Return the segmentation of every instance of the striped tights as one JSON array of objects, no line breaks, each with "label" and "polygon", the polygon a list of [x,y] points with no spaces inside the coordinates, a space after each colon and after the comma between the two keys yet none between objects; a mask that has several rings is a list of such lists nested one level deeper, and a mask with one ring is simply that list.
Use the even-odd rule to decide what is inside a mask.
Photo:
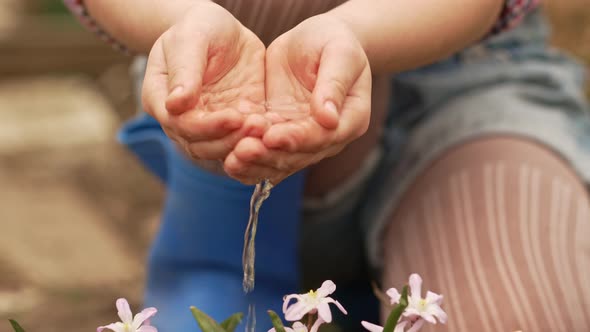
[{"label": "striped tights", "polygon": [[517,137],[489,137],[466,143],[449,151],[435,162],[416,180],[400,202],[384,235],[385,265],[382,283],[386,287],[398,286],[404,283],[410,273],[417,272],[423,276],[426,288],[445,295],[443,306],[449,315],[448,326],[427,327],[435,331],[549,331],[590,332],[590,207],[587,190],[582,182],[563,160],[547,148]]}]

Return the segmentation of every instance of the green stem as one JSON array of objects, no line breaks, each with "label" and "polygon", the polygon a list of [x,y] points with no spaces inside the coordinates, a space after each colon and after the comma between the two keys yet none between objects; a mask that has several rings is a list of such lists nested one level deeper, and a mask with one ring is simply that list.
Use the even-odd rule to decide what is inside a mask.
[{"label": "green stem", "polygon": [[393,308],[388,317],[385,325],[382,332],[393,332],[401,316],[407,307],[408,305],[408,286],[404,286],[400,299],[399,303]]}]

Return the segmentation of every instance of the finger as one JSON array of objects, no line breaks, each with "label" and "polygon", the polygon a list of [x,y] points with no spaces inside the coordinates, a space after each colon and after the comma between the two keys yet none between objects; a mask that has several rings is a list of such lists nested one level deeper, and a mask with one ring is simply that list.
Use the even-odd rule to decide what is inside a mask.
[{"label": "finger", "polygon": [[253,138],[245,138],[240,140],[232,152],[239,160],[245,163],[275,168],[280,171],[287,171],[287,172],[300,169],[312,163],[315,163],[316,154],[296,152],[287,152],[280,150],[272,150],[267,148],[261,140]]},{"label": "finger", "polygon": [[368,129],[371,117],[371,105],[372,99],[371,92],[372,78],[370,68],[366,67],[349,91],[349,95],[345,100],[344,104],[341,109],[340,114],[339,126],[336,130],[335,140],[344,143],[348,143],[364,134]]},{"label": "finger", "polygon": [[246,116],[241,112],[231,109],[212,112],[189,111],[178,116],[171,116],[168,122],[169,127],[173,129],[177,135],[181,136],[192,142],[220,139],[234,131],[241,128],[242,136],[261,137],[270,125],[270,122],[261,114],[251,114]]},{"label": "finger", "polygon": [[254,166],[274,169],[278,173],[274,176],[285,177],[309,166],[317,163],[323,159],[333,156],[340,152],[344,147],[344,145],[335,145],[317,153],[302,153],[298,152],[292,153],[279,150],[269,150],[259,140],[248,138],[243,138],[236,146],[231,154],[237,158],[241,162],[249,167],[254,167]]},{"label": "finger", "polygon": [[337,143],[335,139],[338,133],[334,130],[329,130],[325,128],[312,119],[298,120],[279,123],[274,125],[269,128],[263,137],[263,144],[270,149],[276,149],[283,150],[287,152],[305,152],[312,153],[320,151],[327,148],[332,144]]},{"label": "finger", "polygon": [[317,80],[312,93],[311,104],[311,110],[315,120],[323,126],[329,129],[335,129],[338,125],[339,113],[350,90],[361,74],[368,65],[368,61],[360,46],[350,43],[329,43],[323,50],[321,56],[318,71]]},{"label": "finger", "polygon": [[167,96],[167,82],[166,65],[163,51],[161,45],[161,41],[157,41],[149,55],[142,87],[142,103],[144,111],[152,116],[161,124],[167,122],[169,115],[165,107],[165,104]]},{"label": "finger", "polygon": [[227,156],[224,162],[224,171],[230,176],[245,184],[253,185],[258,183],[265,179],[271,180],[271,183],[276,184],[289,175],[273,168],[253,164],[244,162],[237,158],[233,152]]},{"label": "finger", "polygon": [[247,136],[256,137],[261,137],[263,134],[265,129],[268,125],[265,119],[262,115],[251,115],[241,128],[228,133],[227,134],[216,139],[205,139],[198,141],[191,141],[188,145],[188,150],[191,155],[196,158],[209,160],[224,159],[233,150],[240,140]]},{"label": "finger", "polygon": [[214,160],[225,159],[227,156],[234,148],[239,141],[244,135],[242,130],[237,130],[219,139],[199,141],[188,143],[187,148],[190,155],[195,159]]},{"label": "finger", "polygon": [[221,138],[238,129],[242,126],[245,120],[244,115],[237,111],[232,109],[228,109],[212,112],[206,112],[197,110],[193,110],[177,115],[168,116],[167,125],[175,131],[179,135],[192,142],[216,139]]},{"label": "finger", "polygon": [[162,38],[164,53],[167,66],[168,75],[168,79],[166,107],[169,112],[173,114],[179,114],[193,108],[198,102],[204,74],[207,64],[209,43],[204,36],[196,31],[190,31],[182,26],[179,26],[176,31],[165,34]]},{"label": "finger", "polygon": [[177,149],[181,152],[187,157],[191,159],[193,163],[199,167],[210,172],[220,175],[224,175],[223,167],[223,163],[221,159],[211,160],[207,160],[194,157],[189,148],[189,144],[183,140],[176,140],[171,138],[176,146]]},{"label": "finger", "polygon": [[271,122],[268,118],[263,115],[265,114],[259,114],[255,113],[253,114],[249,114],[246,119],[243,126],[244,128],[244,136],[251,137],[262,138],[265,133],[271,126]]}]

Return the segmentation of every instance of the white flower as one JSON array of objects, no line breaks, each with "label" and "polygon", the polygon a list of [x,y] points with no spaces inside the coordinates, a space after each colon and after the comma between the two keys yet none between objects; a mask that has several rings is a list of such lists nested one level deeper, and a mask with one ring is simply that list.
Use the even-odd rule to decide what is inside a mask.
[{"label": "white flower", "polygon": [[[384,327],[374,324],[364,321],[360,323],[370,332],[382,332]],[[406,321],[399,321],[394,330],[394,332],[404,332],[404,329],[407,323]]]},{"label": "white flower", "polygon": [[[307,327],[300,322],[295,322],[292,327],[293,328],[285,327],[285,331],[288,332],[308,332],[308,331]],[[324,323],[321,319],[322,318],[318,318],[309,331],[310,332],[317,332],[320,326],[320,325]],[[276,332],[275,328],[271,328],[268,332]]]},{"label": "white flower", "polygon": [[[432,292],[428,291],[425,298],[421,297],[422,278],[417,274],[412,274],[409,279],[410,293],[408,297],[408,306],[404,311],[396,327],[394,332],[404,332],[404,328],[409,328],[406,332],[416,332],[423,326],[425,321],[434,324],[438,321],[444,324],[447,320],[447,316],[440,306],[442,302],[443,296]],[[385,292],[390,298],[391,305],[398,304],[401,298],[401,295],[396,288],[390,288]],[[381,332],[383,327],[366,322],[362,322],[363,326],[371,332]]]},{"label": "white flower", "polygon": [[383,327],[375,324],[370,323],[366,321],[362,321],[361,323],[363,327],[364,327],[370,332],[381,332],[383,331]]},{"label": "white flower", "polygon": [[394,305],[400,302],[401,295],[396,288],[390,288],[390,289],[386,291],[386,293],[390,298],[390,304],[393,305]]},{"label": "white flower", "polygon": [[[308,294],[295,294],[289,295],[284,298],[283,311],[285,315],[285,319],[289,321],[297,321],[301,319],[308,313],[313,314],[317,312],[318,314],[318,319],[329,324],[332,320],[332,314],[329,305],[331,303],[335,304],[342,313],[347,314],[347,313],[340,303],[328,296],[334,292],[337,286],[332,281],[328,280],[323,283],[321,287],[315,291],[311,290]],[[296,303],[290,304],[292,299],[296,299]]]},{"label": "white flower", "polygon": [[[292,327],[293,328],[285,327],[285,331],[288,332],[308,332],[307,327],[300,322],[295,322]],[[269,332],[276,332],[275,328],[273,328],[268,331]]]},{"label": "white flower", "polygon": [[[426,299],[421,297],[422,278],[417,274],[412,274],[409,279],[410,293],[408,300],[408,306],[402,315],[409,318],[413,321],[419,317],[432,324],[436,324],[437,320],[444,324],[447,320],[447,316],[440,306],[444,296],[428,291],[426,294]],[[399,303],[400,295],[396,289],[392,288],[387,291],[387,295],[389,295],[391,299],[391,304],[395,304]],[[412,327],[412,329],[420,322],[416,321]]]},{"label": "white flower", "polygon": [[116,301],[116,305],[121,322],[118,322],[103,326],[97,328],[97,332],[101,332],[105,329],[109,329],[115,332],[157,332],[157,329],[149,324],[149,319],[157,313],[157,308],[147,308],[134,316],[133,316],[128,303],[126,299],[121,298]]},{"label": "white flower", "polygon": [[318,317],[314,323],[309,331],[310,332],[318,332],[320,326],[326,322],[320,317]]}]

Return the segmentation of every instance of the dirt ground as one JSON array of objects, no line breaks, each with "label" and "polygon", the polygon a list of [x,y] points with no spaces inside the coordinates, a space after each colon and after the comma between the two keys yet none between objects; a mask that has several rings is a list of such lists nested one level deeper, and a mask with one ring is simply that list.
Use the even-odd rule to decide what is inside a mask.
[{"label": "dirt ground", "polygon": [[[0,332],[9,331],[6,318],[17,318],[30,331],[92,331],[98,326],[116,320],[114,301],[119,296],[127,297],[135,307],[140,306],[144,262],[151,237],[156,228],[163,190],[114,139],[117,128],[134,110],[127,70],[128,59],[104,56],[94,62],[70,60],[77,66],[75,70],[64,71],[60,69],[64,61],[45,53],[43,67],[34,67],[34,71],[23,69],[21,75],[8,64],[1,64],[0,73],[0,250],[3,254],[0,258]],[[549,16],[555,24],[554,43],[590,63],[590,7],[587,0],[546,1]],[[19,2],[0,0],[0,57],[14,55],[27,46],[1,33],[7,26],[19,24],[10,12]],[[84,33],[82,40],[89,45],[83,50],[106,50],[93,44],[91,35]],[[42,31],[29,31],[31,36],[40,36]]]}]

